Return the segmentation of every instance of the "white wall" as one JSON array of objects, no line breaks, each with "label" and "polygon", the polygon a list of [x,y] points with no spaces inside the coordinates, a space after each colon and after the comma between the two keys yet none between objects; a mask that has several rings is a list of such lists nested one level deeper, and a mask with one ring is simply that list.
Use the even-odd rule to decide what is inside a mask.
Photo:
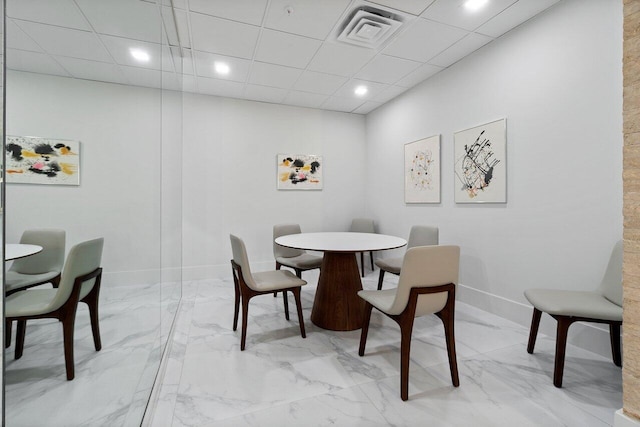
[{"label": "white wall", "polygon": [[[439,226],[441,242],[461,245],[461,298],[528,325],[531,313],[522,294],[525,289],[535,287],[594,288],[598,285],[614,243],[622,237],[622,6],[620,1],[598,0],[569,0],[561,3],[490,44],[392,102],[369,114],[367,118],[367,211],[378,220],[382,232],[407,236],[411,224],[433,224]],[[454,203],[453,132],[507,117],[507,204],[465,205]],[[403,197],[403,143],[441,133],[442,203],[438,205],[405,205]],[[571,336],[580,340],[584,332],[573,326]],[[553,322],[544,319],[543,329],[550,333]]]},{"label": "white wall", "polygon": [[[347,230],[353,217],[364,214],[366,181],[364,116],[189,94],[184,95],[184,143],[183,190],[184,224],[184,277],[188,279],[230,274],[230,256],[229,232],[244,238],[252,262],[262,263],[259,268],[273,268],[272,228],[275,223],[298,222],[304,231]],[[315,154],[323,156],[324,187],[322,191],[285,191],[276,189],[276,154]]]}]

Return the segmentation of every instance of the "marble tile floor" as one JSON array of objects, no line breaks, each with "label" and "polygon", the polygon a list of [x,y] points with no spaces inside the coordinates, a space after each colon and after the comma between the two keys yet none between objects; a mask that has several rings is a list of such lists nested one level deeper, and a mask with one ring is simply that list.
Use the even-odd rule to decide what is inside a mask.
[{"label": "marble tile floor", "polygon": [[[573,346],[568,346],[563,389],[552,386],[554,339],[540,334],[534,356],[526,352],[527,328],[462,303],[456,305],[456,337],[461,386],[455,389],[451,383],[442,325],[434,315],[416,320],[411,351],[409,401],[403,402],[399,395],[399,331],[393,322],[374,311],[365,357],[357,355],[360,331],[342,332],[327,331],[312,325],[310,318],[317,273],[305,272],[303,277],[311,283],[303,288],[302,297],[307,339],[300,337],[293,303],[291,321],[286,321],[282,312],[282,297],[263,296],[254,298],[250,303],[247,344],[245,352],[239,350],[239,330],[233,333],[233,289],[231,278],[184,283],[182,303],[163,374],[156,385],[158,398],[144,422],[154,427],[210,426],[419,426],[612,426],[615,411],[622,407],[622,372],[608,359]],[[376,272],[368,275],[363,282],[365,289],[375,289],[378,277]],[[393,285],[393,275],[384,287]]]},{"label": "marble tile floor", "polygon": [[[100,325],[103,348],[97,353],[94,348],[86,305],[80,303],[76,319],[75,338],[75,380],[66,381],[61,325],[55,320],[48,319],[28,321],[23,358],[14,361],[15,328],[14,324],[12,345],[5,352],[5,425],[9,427],[38,426],[54,427],[85,426],[139,426],[145,412],[161,360],[160,343],[169,329],[166,323],[172,317],[169,313],[177,309],[176,286],[141,285],[108,287],[103,284],[100,300]],[[164,294],[164,305],[159,304]]]}]

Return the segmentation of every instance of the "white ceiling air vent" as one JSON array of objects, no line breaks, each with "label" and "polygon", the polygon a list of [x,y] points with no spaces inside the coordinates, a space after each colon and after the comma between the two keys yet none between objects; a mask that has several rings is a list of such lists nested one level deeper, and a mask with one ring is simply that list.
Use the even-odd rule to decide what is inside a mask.
[{"label": "white ceiling air vent", "polygon": [[338,41],[363,47],[375,49],[381,47],[402,25],[402,18],[398,15],[371,7],[364,6],[358,8],[351,13],[348,20],[343,24],[343,28],[337,37]]}]

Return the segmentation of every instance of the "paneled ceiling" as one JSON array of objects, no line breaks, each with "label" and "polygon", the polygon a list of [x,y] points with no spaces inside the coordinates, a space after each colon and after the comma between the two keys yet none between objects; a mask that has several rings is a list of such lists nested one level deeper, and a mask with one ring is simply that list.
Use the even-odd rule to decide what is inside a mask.
[{"label": "paneled ceiling", "polygon": [[[160,0],[7,0],[7,69],[131,85],[155,87],[258,101],[364,114],[369,112],[451,65],[558,2],[554,0],[490,0],[475,12],[465,7],[465,0]],[[375,40],[387,31],[384,20],[396,20],[397,30],[385,41],[374,47],[364,47],[339,41],[338,36],[347,21],[359,10],[371,13],[351,31],[358,41]],[[366,93],[358,95],[353,92],[360,86],[366,87]],[[143,59],[135,59],[131,49],[137,49]],[[222,66],[226,74],[215,71]]]}]

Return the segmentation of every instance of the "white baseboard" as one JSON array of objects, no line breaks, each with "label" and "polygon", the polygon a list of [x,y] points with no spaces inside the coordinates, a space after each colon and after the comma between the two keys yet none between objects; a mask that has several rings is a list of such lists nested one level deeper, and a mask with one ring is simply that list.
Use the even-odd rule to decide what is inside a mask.
[{"label": "white baseboard", "polygon": [[[457,295],[458,300],[512,321],[529,328],[533,310],[532,306],[511,300],[463,285],[459,283]],[[608,358],[612,358],[609,331],[608,327],[592,323],[577,322],[572,325],[569,331],[568,343],[572,344]],[[548,315],[543,314],[538,332],[552,337],[556,336],[556,321]],[[527,346],[526,341],[522,345]]]},{"label": "white baseboard", "polygon": [[621,409],[615,412],[614,419],[614,427],[640,427],[640,420],[636,418],[629,417],[628,415],[624,414],[623,409]]}]

